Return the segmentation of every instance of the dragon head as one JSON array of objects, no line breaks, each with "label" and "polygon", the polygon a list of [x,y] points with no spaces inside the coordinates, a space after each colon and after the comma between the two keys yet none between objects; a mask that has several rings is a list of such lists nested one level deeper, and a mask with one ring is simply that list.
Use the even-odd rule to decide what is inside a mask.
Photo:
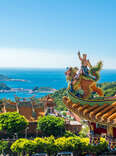
[{"label": "dragon head", "polygon": [[70,67],[70,69],[69,67],[65,73],[67,81],[71,81],[75,76],[76,75],[78,70],[80,70],[76,67]]}]

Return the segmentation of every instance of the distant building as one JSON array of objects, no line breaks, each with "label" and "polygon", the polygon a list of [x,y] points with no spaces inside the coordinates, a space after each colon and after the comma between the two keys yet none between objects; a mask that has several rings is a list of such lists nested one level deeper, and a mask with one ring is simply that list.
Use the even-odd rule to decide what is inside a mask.
[{"label": "distant building", "polygon": [[[11,101],[12,100],[3,99],[3,101],[0,105],[1,113],[10,112],[15,112],[15,111],[19,113],[25,117],[29,122],[29,125],[27,130],[26,130],[28,134],[32,134],[37,135],[38,131],[36,130],[37,126],[37,120],[39,116],[49,115],[60,116],[60,113],[55,110],[56,103],[55,105],[54,100],[55,99],[51,98],[49,95],[45,97],[37,99],[33,97],[29,98],[20,98],[16,96],[15,97],[15,102]],[[75,121],[66,122],[66,129],[71,131],[75,133],[79,131],[80,131],[81,128],[80,119],[74,115],[73,113],[69,112],[68,111],[68,115],[69,115],[74,118]],[[76,119],[78,118],[78,120]]]}]

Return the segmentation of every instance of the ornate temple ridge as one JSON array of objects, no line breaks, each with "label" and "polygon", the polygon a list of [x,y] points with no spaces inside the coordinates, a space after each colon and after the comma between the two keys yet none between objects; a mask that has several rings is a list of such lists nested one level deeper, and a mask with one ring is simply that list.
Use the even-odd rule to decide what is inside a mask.
[{"label": "ornate temple ridge", "polygon": [[[81,62],[81,67],[80,71],[77,67],[69,67],[65,73],[67,82],[68,82],[67,94],[68,95],[63,97],[63,101],[69,110],[73,112],[77,115],[82,119],[88,121],[88,125],[90,129],[90,143],[96,144],[99,143],[99,138],[103,132],[104,133],[105,133],[107,137],[109,142],[109,146],[111,150],[116,150],[116,96],[112,97],[105,97],[103,92],[101,88],[97,87],[97,82],[100,78],[100,74],[99,73],[102,67],[102,61],[98,62],[96,66],[92,66],[89,60],[87,60],[87,55],[83,53],[83,58],[80,54],[80,52],[78,52],[78,56]],[[95,93],[97,94],[93,94],[93,92]],[[96,140],[97,137],[97,142]]]}]

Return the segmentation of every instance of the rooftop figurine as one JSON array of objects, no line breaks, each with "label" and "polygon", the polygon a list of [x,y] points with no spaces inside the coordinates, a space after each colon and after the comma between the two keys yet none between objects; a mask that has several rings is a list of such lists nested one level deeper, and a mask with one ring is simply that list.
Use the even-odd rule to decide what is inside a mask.
[{"label": "rooftop figurine", "polygon": [[78,52],[78,56],[81,62],[81,70],[82,74],[85,74],[83,75],[88,76],[89,75],[89,71],[88,67],[91,68],[92,66],[89,60],[87,60],[87,54],[83,54],[83,56],[82,58],[79,50]]},{"label": "rooftop figurine", "polygon": [[98,95],[98,96],[102,96],[104,95],[102,89],[96,86],[96,82],[99,80],[100,76],[100,74],[99,73],[102,67],[102,61],[98,62],[96,66],[92,66],[89,60],[87,60],[87,55],[85,54],[84,53],[82,58],[79,51],[78,54],[78,55],[81,62],[81,67],[80,71],[77,67],[72,67],[68,68],[68,69],[65,74],[66,74],[66,78],[68,82],[68,90],[69,90],[75,95],[79,97],[86,98],[90,98],[90,97],[92,93],[92,92],[96,92]]}]

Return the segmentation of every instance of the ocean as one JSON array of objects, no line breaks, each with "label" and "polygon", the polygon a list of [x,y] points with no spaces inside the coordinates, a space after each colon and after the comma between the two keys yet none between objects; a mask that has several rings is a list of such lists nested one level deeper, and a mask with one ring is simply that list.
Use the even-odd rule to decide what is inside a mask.
[{"label": "ocean", "polygon": [[[27,80],[25,81],[0,81],[0,83],[4,83],[8,86],[12,88],[17,88],[32,89],[37,86],[38,87],[48,87],[53,88],[57,90],[62,88],[67,87],[67,85],[64,72],[65,72],[65,69],[9,69],[3,68],[5,69],[0,69],[0,74],[7,76],[12,79],[18,79]],[[33,93],[17,91],[17,92],[4,93],[0,93],[0,99],[5,98],[9,99],[14,100],[14,95],[16,95],[23,98],[26,97],[26,98],[30,97],[34,95],[37,97],[41,97],[46,95],[49,93]],[[105,82],[109,82],[116,81],[116,70],[102,70],[100,74],[101,74],[101,77],[99,81],[100,83]]]}]

